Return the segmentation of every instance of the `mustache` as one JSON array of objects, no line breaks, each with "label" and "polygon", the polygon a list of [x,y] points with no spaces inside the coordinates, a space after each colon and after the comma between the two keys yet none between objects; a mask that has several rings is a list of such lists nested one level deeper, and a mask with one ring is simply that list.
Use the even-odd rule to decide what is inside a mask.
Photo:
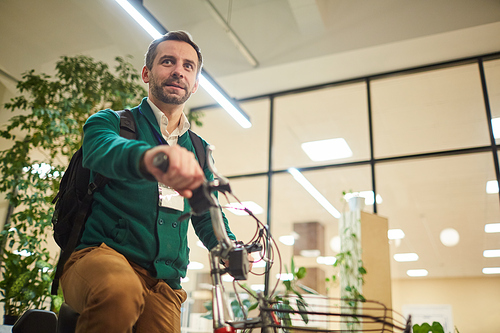
[{"label": "mustache", "polygon": [[186,85],[182,83],[179,79],[173,78],[169,78],[162,82],[162,86],[176,86],[181,88],[185,90],[186,90]]}]

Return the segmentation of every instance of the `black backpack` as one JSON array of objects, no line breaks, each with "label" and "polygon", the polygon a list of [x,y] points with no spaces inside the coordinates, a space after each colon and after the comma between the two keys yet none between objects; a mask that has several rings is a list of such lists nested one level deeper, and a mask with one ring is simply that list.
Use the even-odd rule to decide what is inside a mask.
[{"label": "black backpack", "polygon": [[[71,159],[69,165],[64,174],[61,181],[58,193],[52,202],[55,206],[52,221],[55,241],[61,249],[61,254],[58,262],[54,279],[52,285],[51,294],[56,295],[58,290],[59,280],[63,272],[64,265],[78,244],[84,229],[84,224],[91,212],[91,208],[93,200],[93,194],[107,184],[109,179],[97,173],[94,180],[91,184],[90,181],[90,170],[82,166],[82,149],[80,148],[75,153]],[[136,127],[133,115],[130,110],[127,109],[117,112],[120,117],[120,136],[132,140],[136,140]],[[206,159],[205,152],[201,138],[189,129],[189,134],[201,167],[204,168]]]}]

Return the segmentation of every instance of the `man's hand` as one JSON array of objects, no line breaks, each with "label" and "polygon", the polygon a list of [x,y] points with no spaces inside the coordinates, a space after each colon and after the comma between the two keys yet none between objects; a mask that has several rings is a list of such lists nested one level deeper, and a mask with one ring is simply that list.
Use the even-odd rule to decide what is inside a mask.
[{"label": "man's hand", "polygon": [[[143,156],[143,163],[145,170],[151,174],[157,181],[176,190],[182,196],[189,198],[192,196],[192,191],[200,186],[204,180],[204,174],[193,153],[182,147],[176,146],[160,145],[146,151]],[[154,156],[161,152],[168,156],[169,162],[168,172],[164,173],[153,165],[153,160]]]}]

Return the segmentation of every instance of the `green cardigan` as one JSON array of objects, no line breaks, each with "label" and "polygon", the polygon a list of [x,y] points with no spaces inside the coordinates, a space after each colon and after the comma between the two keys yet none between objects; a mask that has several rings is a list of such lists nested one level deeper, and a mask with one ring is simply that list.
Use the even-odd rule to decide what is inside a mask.
[{"label": "green cardigan", "polygon": [[[156,118],[145,98],[140,106],[131,109],[136,122],[137,132],[137,140],[129,140],[119,136],[119,116],[112,110],[103,110],[89,117],[84,127],[83,156],[83,165],[92,171],[91,180],[96,172],[111,179],[107,185],[95,194],[91,213],[85,225],[85,229],[78,249],[99,245],[104,243],[122,254],[129,260],[145,268],[156,278],[163,279],[174,289],[180,289],[180,278],[185,277],[188,263],[189,249],[187,241],[188,221],[178,221],[179,217],[190,210],[188,201],[184,198],[184,212],[158,206],[158,183],[146,180],[139,171],[140,156],[148,149],[159,144],[158,138],[162,139]],[[218,244],[214,234],[209,213],[199,216],[192,216],[191,221],[197,235],[209,250]],[[194,148],[187,132],[178,138],[178,144],[195,153]],[[207,180],[213,180],[213,174],[205,167],[204,172]],[[235,239],[228,226],[227,219],[223,216],[230,239]],[[204,147],[208,144],[203,140]],[[157,136],[152,132],[157,131]]]}]

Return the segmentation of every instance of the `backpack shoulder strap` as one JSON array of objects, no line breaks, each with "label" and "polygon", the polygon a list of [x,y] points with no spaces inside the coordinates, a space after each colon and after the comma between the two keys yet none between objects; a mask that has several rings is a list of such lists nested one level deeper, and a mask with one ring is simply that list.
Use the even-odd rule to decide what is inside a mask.
[{"label": "backpack shoulder strap", "polygon": [[206,152],[202,140],[197,134],[190,130],[188,130],[190,137],[191,140],[195,150],[196,155],[198,159],[198,161],[202,169],[204,169],[206,162]]},{"label": "backpack shoulder strap", "polygon": [[[125,110],[116,111],[120,118],[120,136],[132,140],[136,140],[136,125],[134,117],[132,113],[129,109],[123,109]],[[89,184],[88,190],[90,195],[91,195],[97,190],[103,187],[108,183],[109,179],[101,174],[97,173],[95,177],[93,182]]]},{"label": "backpack shoulder strap", "polygon": [[136,125],[134,117],[132,113],[129,109],[125,109],[120,111],[116,111],[120,118],[120,136],[131,140],[135,140],[136,138]]}]

